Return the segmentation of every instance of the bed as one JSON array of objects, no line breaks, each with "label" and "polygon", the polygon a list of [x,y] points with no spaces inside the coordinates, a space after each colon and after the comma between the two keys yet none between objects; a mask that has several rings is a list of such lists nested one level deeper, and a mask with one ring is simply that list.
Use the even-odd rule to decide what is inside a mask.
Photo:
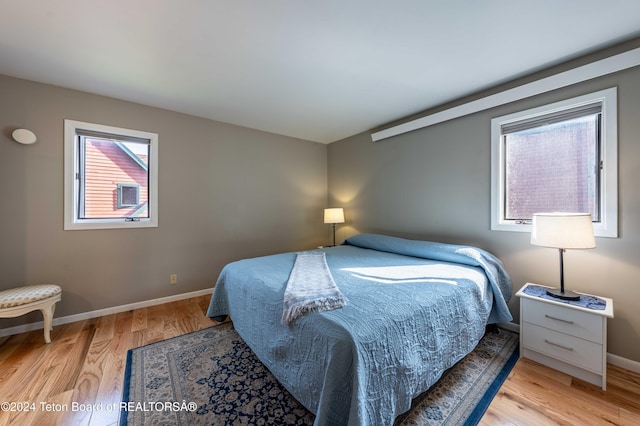
[{"label": "bed", "polygon": [[374,234],[360,234],[345,241],[342,245],[323,249],[328,267],[337,287],[347,300],[346,306],[336,309],[306,313],[288,324],[282,323],[284,291],[296,259],[296,253],[286,253],[236,261],[225,266],[217,281],[207,315],[216,318],[229,315],[238,333],[258,357],[288,391],[310,411],[316,414],[315,425],[391,425],[396,417],[410,408],[411,400],[434,384],[443,372],[473,350],[483,335],[488,324],[512,321],[507,305],[511,293],[511,281],[500,260],[486,251],[473,247],[412,240]]}]

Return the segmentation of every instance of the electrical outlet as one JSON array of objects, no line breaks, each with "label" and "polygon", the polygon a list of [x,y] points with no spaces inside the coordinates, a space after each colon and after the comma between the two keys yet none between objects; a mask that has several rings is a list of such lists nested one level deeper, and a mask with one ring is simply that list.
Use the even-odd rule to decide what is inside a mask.
[{"label": "electrical outlet", "polygon": [[177,284],[177,274],[173,274],[171,275],[170,276],[170,284]]}]

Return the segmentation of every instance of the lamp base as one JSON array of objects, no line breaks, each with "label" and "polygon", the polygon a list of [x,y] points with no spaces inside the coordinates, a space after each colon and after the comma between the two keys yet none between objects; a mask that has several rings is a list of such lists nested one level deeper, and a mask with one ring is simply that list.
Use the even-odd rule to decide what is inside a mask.
[{"label": "lamp base", "polygon": [[545,292],[549,295],[553,297],[565,300],[579,300],[581,295],[572,291],[563,291],[558,288],[554,288],[556,289],[549,289]]}]

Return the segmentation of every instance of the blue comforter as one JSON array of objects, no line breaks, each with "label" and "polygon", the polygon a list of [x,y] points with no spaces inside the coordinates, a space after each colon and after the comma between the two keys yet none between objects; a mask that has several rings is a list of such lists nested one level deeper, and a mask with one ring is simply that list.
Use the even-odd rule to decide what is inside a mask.
[{"label": "blue comforter", "polygon": [[391,425],[397,415],[409,409],[412,399],[429,388],[448,369],[473,349],[483,335],[486,324],[512,321],[506,304],[511,294],[511,282],[500,261],[489,253],[474,247],[408,240],[373,234],[364,234],[347,239],[341,246],[325,249],[327,262],[336,284],[349,301],[346,307],[329,311],[309,313],[288,325],[281,324],[284,290],[295,259],[295,253],[287,253],[233,262],[225,266],[217,281],[207,315],[211,317],[229,314],[237,331],[258,357],[299,402],[316,415],[316,425]]}]

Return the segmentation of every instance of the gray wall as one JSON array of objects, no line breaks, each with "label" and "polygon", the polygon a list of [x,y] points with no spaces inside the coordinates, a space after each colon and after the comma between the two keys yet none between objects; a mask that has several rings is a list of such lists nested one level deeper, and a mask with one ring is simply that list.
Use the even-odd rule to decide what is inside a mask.
[{"label": "gray wall", "polygon": [[[80,313],[212,287],[222,267],[231,260],[283,251],[307,249],[328,242],[328,229],[322,222],[322,211],[327,201],[327,146],[262,132],[67,89],[0,76],[0,289],[35,283],[54,283],[63,286],[63,299],[56,307],[56,317]],[[159,133],[159,227],[144,229],[63,231],[63,122],[65,118]],[[11,131],[24,126],[37,134],[39,142],[30,146],[21,145],[11,140]],[[0,320],[3,327],[42,320],[38,313],[11,320]],[[169,274],[178,274],[178,285],[169,285]]]},{"label": "gray wall", "polygon": [[[568,251],[565,257],[565,280],[568,288],[609,297],[614,300],[615,318],[608,323],[608,352],[640,363],[640,191],[640,66],[632,69],[511,104],[495,108],[375,143],[371,141],[369,133],[361,134],[329,145],[329,203],[345,208],[346,224],[340,228],[338,234],[341,239],[358,232],[377,232],[406,237],[476,245],[492,251],[502,259],[513,280],[515,294],[527,281],[558,286],[559,266],[557,250],[531,246],[529,233],[490,231],[490,120],[494,117],[611,87],[618,86],[619,214],[619,239],[597,238],[597,249],[581,251]],[[514,296],[509,304],[515,322],[519,322],[519,302]]]}]

